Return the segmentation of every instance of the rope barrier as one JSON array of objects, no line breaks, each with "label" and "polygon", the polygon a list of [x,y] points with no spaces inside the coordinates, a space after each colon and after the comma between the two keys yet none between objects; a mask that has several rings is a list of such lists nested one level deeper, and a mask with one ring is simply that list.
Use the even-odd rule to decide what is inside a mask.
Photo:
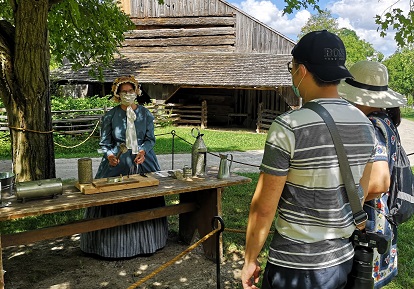
[{"label": "rope barrier", "polygon": [[[61,133],[55,130],[46,131],[30,130],[32,129],[14,127],[10,126],[7,126],[8,128],[19,131],[26,132],[36,133],[43,134],[56,133],[60,134],[64,134],[65,133]],[[76,145],[72,146],[67,146],[54,142],[57,146],[64,148],[74,148],[79,146],[83,144],[91,138],[95,132],[98,127],[99,123],[100,125],[100,120],[98,120],[93,130],[87,138]]]},{"label": "rope barrier", "polygon": [[[232,161],[235,163],[241,164],[243,165],[255,167],[259,168],[260,166],[258,165],[248,164],[234,160]],[[209,152],[208,153],[208,154],[218,157],[219,157],[219,155]],[[226,160],[230,161],[230,160],[226,158]]]},{"label": "rope barrier", "polygon": [[[225,228],[224,231],[236,233],[246,233],[246,230],[237,229]],[[273,234],[275,232],[273,231],[269,231],[269,234]]]},{"label": "rope barrier", "polygon": [[62,145],[56,142],[54,142],[57,146],[65,148],[74,148],[79,146],[83,144],[91,138],[95,132],[98,127],[98,126],[100,122],[100,120],[98,120],[93,130],[90,134],[85,140],[81,142],[76,145],[72,146],[68,146]]},{"label": "rope barrier", "polygon": [[192,245],[175,257],[166,263],[162,265],[145,277],[128,287],[127,289],[134,289],[145,282],[150,279],[163,270],[167,267],[171,265],[175,262],[182,258],[185,255],[193,250],[202,243],[211,237],[216,233],[222,229],[220,228],[216,228],[218,229],[215,229]]},{"label": "rope barrier", "polygon": [[7,126],[8,128],[19,131],[28,132],[34,133],[45,134],[53,133],[54,131],[55,130],[47,131],[39,131],[25,128],[21,128],[17,127]]}]

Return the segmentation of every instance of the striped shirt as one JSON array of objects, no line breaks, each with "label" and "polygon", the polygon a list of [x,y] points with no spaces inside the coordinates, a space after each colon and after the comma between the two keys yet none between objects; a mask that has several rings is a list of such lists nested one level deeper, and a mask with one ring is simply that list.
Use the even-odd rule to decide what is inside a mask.
[{"label": "striped shirt", "polygon": [[[336,151],[330,134],[323,120],[314,111],[304,108],[288,112],[276,118],[269,130],[266,142],[263,159],[260,169],[264,172],[272,175],[287,176],[287,180],[278,205],[278,215],[275,223],[276,228],[269,252],[269,262],[275,265],[298,269],[319,269],[339,265],[353,257],[353,248],[349,238],[354,230],[353,217],[341,175]],[[372,162],[375,149],[375,139],[373,126],[365,115],[347,102],[341,99],[318,99],[317,102],[325,107],[333,117],[344,145],[361,201],[363,196],[362,190],[358,184],[367,162]]]}]

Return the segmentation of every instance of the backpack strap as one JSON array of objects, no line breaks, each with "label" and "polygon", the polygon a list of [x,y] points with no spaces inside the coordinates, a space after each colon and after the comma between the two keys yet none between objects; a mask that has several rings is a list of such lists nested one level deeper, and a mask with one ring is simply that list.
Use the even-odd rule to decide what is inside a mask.
[{"label": "backpack strap", "polygon": [[[375,127],[379,128],[383,135],[386,141],[386,146],[388,151],[391,151],[391,141],[392,137],[395,137],[396,145],[397,143],[397,148],[401,146],[401,143],[399,135],[393,123],[391,122],[389,126],[381,116],[377,115],[374,116],[369,116],[369,120],[374,120],[374,127]],[[389,129],[388,131],[387,126],[393,131],[392,135],[389,134]]]}]

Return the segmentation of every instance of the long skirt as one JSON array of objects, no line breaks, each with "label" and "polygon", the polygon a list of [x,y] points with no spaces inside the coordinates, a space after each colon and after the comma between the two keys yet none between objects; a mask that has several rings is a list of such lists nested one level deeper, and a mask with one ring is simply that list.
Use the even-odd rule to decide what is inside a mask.
[{"label": "long skirt", "polygon": [[[168,236],[168,226],[166,217],[129,224],[120,226],[81,234],[81,238],[80,247],[83,252],[100,256],[106,258],[128,258],[144,254],[151,254],[165,246]],[[146,199],[115,204],[87,208],[85,214],[85,219],[105,217],[126,213],[164,206],[165,202],[163,197]]]}]

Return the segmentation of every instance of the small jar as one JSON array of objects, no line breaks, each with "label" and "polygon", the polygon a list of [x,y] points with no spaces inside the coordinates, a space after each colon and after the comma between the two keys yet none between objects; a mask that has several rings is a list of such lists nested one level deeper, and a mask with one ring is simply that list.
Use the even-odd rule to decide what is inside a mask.
[{"label": "small jar", "polygon": [[192,175],[192,169],[186,165],[185,165],[183,169],[183,176],[184,178],[191,177]]}]

